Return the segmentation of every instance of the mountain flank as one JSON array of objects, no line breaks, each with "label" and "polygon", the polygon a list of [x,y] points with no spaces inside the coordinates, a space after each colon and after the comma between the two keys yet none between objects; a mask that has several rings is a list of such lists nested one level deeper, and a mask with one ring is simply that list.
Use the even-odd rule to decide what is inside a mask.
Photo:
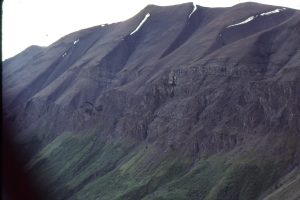
[{"label": "mountain flank", "polygon": [[69,34],[47,47],[31,46],[19,54],[3,62],[4,119],[14,127],[14,137],[21,150],[28,174],[32,176],[49,199],[66,200],[96,199],[103,200],[229,200],[278,199],[295,200],[300,198],[299,188],[300,138],[300,11],[289,8],[253,3],[243,3],[227,8],[210,8],[188,3],[171,6],[149,5],[131,18],[122,22],[96,26]]}]

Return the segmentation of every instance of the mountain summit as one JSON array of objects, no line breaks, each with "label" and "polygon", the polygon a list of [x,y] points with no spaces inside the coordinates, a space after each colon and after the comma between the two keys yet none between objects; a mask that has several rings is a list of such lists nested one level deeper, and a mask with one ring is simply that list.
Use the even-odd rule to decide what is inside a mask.
[{"label": "mountain summit", "polygon": [[47,47],[32,46],[3,63],[4,118],[15,127],[15,139],[22,150],[28,171],[47,192],[49,199],[68,200],[78,199],[121,200],[180,200],[208,200],[299,199],[300,175],[300,65],[300,11],[289,8],[252,3],[244,3],[228,8],[209,8],[189,3],[177,5],[164,7],[149,5],[132,18],[122,22],[97,26],[69,34]]}]

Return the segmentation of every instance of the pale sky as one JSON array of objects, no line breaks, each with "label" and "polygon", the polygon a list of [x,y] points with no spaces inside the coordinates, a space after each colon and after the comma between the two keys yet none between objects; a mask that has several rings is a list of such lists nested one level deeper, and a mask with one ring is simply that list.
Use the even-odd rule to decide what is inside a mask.
[{"label": "pale sky", "polygon": [[[191,0],[107,0],[31,0],[4,0],[3,4],[2,31],[3,44],[2,51],[2,60],[15,55],[31,45],[47,46],[54,42],[63,36],[69,33],[85,28],[106,23],[111,23],[125,20],[136,14],[148,4],[165,5],[171,5],[193,1]],[[225,7],[247,1],[239,0],[193,0],[197,5],[211,7]],[[300,0],[257,0],[256,2],[300,9]]]}]

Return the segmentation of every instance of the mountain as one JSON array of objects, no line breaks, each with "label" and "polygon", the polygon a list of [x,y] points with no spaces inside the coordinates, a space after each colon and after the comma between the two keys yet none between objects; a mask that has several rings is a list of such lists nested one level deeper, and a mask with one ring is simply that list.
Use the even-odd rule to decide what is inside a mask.
[{"label": "mountain", "polygon": [[4,117],[15,129],[15,141],[19,145],[28,172],[43,189],[48,199],[69,200],[89,199],[110,200],[202,200],[299,199],[300,175],[300,65],[300,10],[253,3],[244,3],[228,8],[209,8],[187,3],[178,5],[161,7],[150,4],[131,18],[122,22],[97,26],[69,34],[47,47],[32,46],[14,57],[3,62]]}]

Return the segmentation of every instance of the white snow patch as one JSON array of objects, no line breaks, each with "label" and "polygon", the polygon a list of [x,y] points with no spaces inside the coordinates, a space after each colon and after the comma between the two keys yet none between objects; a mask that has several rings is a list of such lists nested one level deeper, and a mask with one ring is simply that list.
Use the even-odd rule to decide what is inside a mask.
[{"label": "white snow patch", "polygon": [[62,56],[63,57],[65,57],[67,54],[67,52],[64,52]]},{"label": "white snow patch", "polygon": [[193,5],[194,7],[192,11],[189,15],[189,19],[191,17],[193,13],[197,10],[197,6],[193,1]]},{"label": "white snow patch", "polygon": [[265,16],[273,14],[278,13],[286,9],[287,8],[278,8],[276,9],[268,12],[262,13],[261,12],[260,16]]},{"label": "white snow patch", "polygon": [[73,42],[74,45],[79,42],[79,39],[78,39]]},{"label": "white snow patch", "polygon": [[245,24],[251,21],[260,16],[265,16],[281,12],[287,9],[288,8],[277,8],[277,9],[267,12],[263,13],[253,16],[250,17],[243,21],[236,24],[230,25],[225,28],[229,28],[231,27],[240,25]]},{"label": "white snow patch", "polygon": [[257,17],[258,16],[252,16],[243,21],[236,24],[230,25],[225,28],[230,28],[231,27],[240,25],[245,24],[251,21]]},{"label": "white snow patch", "polygon": [[132,35],[139,30],[141,26],[145,23],[148,17],[150,17],[150,15],[151,14],[147,13],[144,18],[136,28],[135,30],[130,33],[130,35]]}]

